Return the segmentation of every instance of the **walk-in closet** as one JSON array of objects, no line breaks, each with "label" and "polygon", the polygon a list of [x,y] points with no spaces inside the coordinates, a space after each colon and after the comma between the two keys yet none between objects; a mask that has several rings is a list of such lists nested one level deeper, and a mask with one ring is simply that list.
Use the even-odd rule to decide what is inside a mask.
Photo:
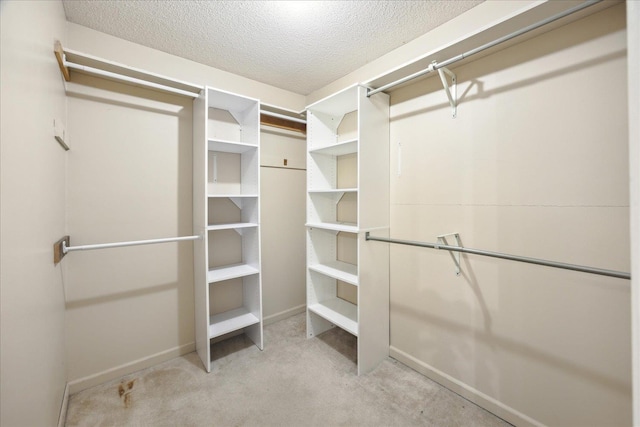
[{"label": "walk-in closet", "polygon": [[640,2],[619,0],[305,1],[4,1],[0,2],[0,426],[173,425],[268,426],[639,426],[640,418]]}]

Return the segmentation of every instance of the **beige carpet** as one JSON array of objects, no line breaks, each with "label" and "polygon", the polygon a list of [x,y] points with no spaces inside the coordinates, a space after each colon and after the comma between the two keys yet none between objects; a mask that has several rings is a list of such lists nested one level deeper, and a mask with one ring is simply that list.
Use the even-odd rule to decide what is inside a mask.
[{"label": "beige carpet", "polygon": [[372,373],[358,377],[356,373],[356,338],[337,328],[311,340],[305,338],[305,315],[301,314],[265,327],[265,350],[260,352],[243,334],[212,346],[214,363],[212,372],[207,374],[195,352],[71,396],[67,416],[67,426],[417,426],[509,426],[509,424],[390,358],[386,360]]}]

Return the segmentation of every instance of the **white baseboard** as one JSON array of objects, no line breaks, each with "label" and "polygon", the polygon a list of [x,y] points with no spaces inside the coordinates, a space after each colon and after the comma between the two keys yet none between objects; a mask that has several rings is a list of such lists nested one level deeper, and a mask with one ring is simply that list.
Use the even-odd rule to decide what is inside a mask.
[{"label": "white baseboard", "polygon": [[263,318],[263,325],[268,325],[279,321],[303,312],[306,310],[306,303],[298,306],[280,312]]},{"label": "white baseboard", "polygon": [[514,409],[468,385],[433,367],[398,349],[392,346],[390,348],[390,357],[395,359],[443,386],[501,418],[510,423],[517,426],[540,427],[544,427],[544,424]]},{"label": "white baseboard", "polygon": [[195,351],[195,342],[186,344],[170,349],[106,370],[101,372],[71,381],[68,384],[70,394],[74,394],[85,389],[110,381],[137,371],[151,367],[158,364]]},{"label": "white baseboard", "polygon": [[61,404],[58,423],[58,427],[64,427],[66,423],[69,395],[69,383],[66,383]]},{"label": "white baseboard", "polygon": [[[96,386],[143,369],[151,367],[158,364],[189,353],[195,351],[195,343],[190,343],[177,347],[143,358],[100,372],[71,381],[67,385],[67,389],[64,393],[73,394],[91,387]],[[304,304],[263,318],[263,324],[266,325],[282,320],[305,311],[306,305]]]}]

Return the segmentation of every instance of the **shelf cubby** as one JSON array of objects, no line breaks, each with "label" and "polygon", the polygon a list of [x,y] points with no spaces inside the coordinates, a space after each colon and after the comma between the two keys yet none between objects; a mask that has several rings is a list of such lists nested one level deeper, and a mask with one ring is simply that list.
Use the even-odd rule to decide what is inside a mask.
[{"label": "shelf cubby", "polygon": [[357,232],[357,189],[349,188],[344,189],[326,190],[308,190],[307,218],[308,224],[331,224],[334,226],[340,224],[353,228],[349,229],[340,229],[337,231],[342,231]]},{"label": "shelf cubby", "polygon": [[309,305],[308,309],[312,312],[317,315],[357,337],[358,333],[357,306],[347,301],[336,297]]},{"label": "shelf cubby", "polygon": [[260,283],[259,273],[255,273],[216,282],[209,285],[211,289],[208,333],[210,339],[219,337],[235,331],[242,330],[246,332],[245,328],[251,327],[254,334],[260,329],[261,308],[260,300],[258,299]]}]

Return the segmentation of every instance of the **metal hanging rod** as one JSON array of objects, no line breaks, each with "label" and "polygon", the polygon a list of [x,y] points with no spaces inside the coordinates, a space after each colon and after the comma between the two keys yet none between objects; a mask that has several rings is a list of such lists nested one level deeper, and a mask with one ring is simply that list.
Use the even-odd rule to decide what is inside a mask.
[{"label": "metal hanging rod", "polygon": [[590,0],[579,5],[528,26],[490,42],[444,61],[440,62],[435,61],[427,68],[395,81],[387,84],[375,89],[370,89],[366,92],[368,97],[396,86],[454,63],[512,39],[579,11],[596,4],[603,0]]},{"label": "metal hanging rod", "polygon": [[557,268],[582,272],[599,275],[624,279],[631,279],[630,273],[565,263],[501,253],[449,245],[444,244],[382,238],[370,236],[370,232],[366,232],[365,240],[377,241],[382,242],[421,247],[465,253],[503,259]]},{"label": "metal hanging rod", "polygon": [[144,240],[120,242],[101,244],[84,245],[74,246],[66,246],[66,242],[63,242],[63,252],[66,253],[73,251],[89,250],[110,248],[131,246],[152,244],[172,242],[183,241],[197,240],[202,238],[202,236],[195,235],[193,236],[189,236]]},{"label": "metal hanging rod", "polygon": [[164,238],[145,240],[118,242],[101,244],[69,246],[70,239],[69,235],[64,237],[54,244],[54,264],[57,264],[68,252],[111,248],[142,245],[173,242],[198,240],[203,238],[199,235],[193,235],[191,236],[184,236],[180,237]]}]

